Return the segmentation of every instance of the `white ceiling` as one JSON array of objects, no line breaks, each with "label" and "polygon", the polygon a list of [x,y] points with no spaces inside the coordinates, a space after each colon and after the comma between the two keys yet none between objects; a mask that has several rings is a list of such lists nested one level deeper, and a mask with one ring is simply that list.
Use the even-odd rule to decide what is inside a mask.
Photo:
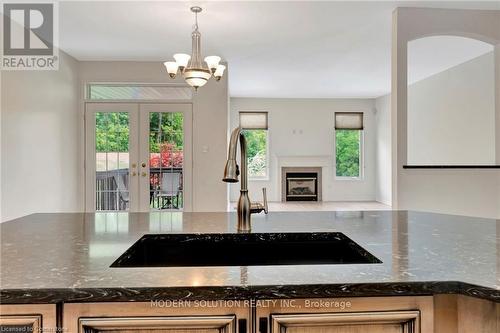
[{"label": "white ceiling", "polygon": [[[259,1],[241,2],[191,1],[175,2],[115,1],[109,2],[95,1],[73,2],[60,2],[60,47],[78,60],[107,60],[166,61],[176,52],[190,53],[191,46],[190,37],[193,21],[193,17],[189,10],[190,5],[201,5],[204,9],[199,18],[203,55],[217,54],[229,63],[229,76],[230,94],[234,97],[296,97],[313,98],[358,97],[372,98],[388,93],[390,86],[391,12],[398,6],[454,8],[500,9],[500,1],[477,2],[438,2],[420,1],[380,2],[376,1],[360,2],[265,2]],[[457,53],[455,48],[445,48],[438,62],[434,56],[436,43],[417,45],[422,57],[416,59],[418,71],[412,77],[424,77],[485,52],[480,43],[471,51],[468,43],[457,47],[466,54]]]}]

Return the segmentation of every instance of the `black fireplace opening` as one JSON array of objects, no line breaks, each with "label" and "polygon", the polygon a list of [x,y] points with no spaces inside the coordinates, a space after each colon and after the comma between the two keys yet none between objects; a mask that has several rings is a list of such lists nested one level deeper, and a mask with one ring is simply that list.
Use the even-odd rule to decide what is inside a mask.
[{"label": "black fireplace opening", "polygon": [[318,201],[318,174],[315,172],[286,172],[286,201]]}]

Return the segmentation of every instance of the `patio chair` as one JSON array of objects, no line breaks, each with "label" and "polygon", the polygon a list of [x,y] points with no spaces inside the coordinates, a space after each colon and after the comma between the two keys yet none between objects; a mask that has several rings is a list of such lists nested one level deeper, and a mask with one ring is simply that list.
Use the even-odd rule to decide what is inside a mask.
[{"label": "patio chair", "polygon": [[118,209],[121,210],[126,210],[128,206],[130,198],[129,193],[125,185],[122,175],[118,174],[113,175],[116,184],[119,197],[119,201],[118,205],[119,205]]},{"label": "patio chair", "polygon": [[[161,199],[161,210],[169,207],[179,208],[179,200],[181,185],[181,173],[175,172],[170,173],[163,173],[162,176],[160,190],[158,194],[158,198]],[[173,199],[177,199],[174,201]]]}]

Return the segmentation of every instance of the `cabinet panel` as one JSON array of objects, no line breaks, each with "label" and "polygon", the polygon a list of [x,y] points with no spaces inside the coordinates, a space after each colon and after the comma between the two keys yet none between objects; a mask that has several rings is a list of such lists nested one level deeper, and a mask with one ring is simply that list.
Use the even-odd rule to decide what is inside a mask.
[{"label": "cabinet panel", "polygon": [[[174,330],[166,329],[143,329],[135,330],[137,329],[130,330],[126,329],[128,330],[114,330],[111,332],[116,333],[219,333],[222,331],[216,330],[203,330],[183,329],[178,329]],[[103,331],[97,331],[100,332],[105,332]]]},{"label": "cabinet panel", "polygon": [[293,315],[271,315],[272,332],[285,333],[414,333],[420,331],[419,327],[420,315],[419,311],[402,311],[398,312],[372,312],[350,313],[315,314]]},{"label": "cabinet panel", "polygon": [[256,332],[263,333],[387,333],[434,333],[433,296],[405,297],[366,297],[327,299],[268,300],[265,307],[257,307],[256,312],[258,327]]},{"label": "cabinet panel", "polygon": [[[143,329],[137,330],[133,329],[135,330],[114,330],[111,332],[116,333],[219,333],[222,331],[216,330],[200,330],[184,329],[170,330],[164,329],[166,330],[160,329]],[[105,332],[103,331],[97,331],[100,332]]]},{"label": "cabinet panel", "polygon": [[55,305],[0,305],[0,332],[29,332],[56,331],[56,310]]},{"label": "cabinet panel", "polygon": [[0,318],[0,332],[41,332],[42,315],[2,315]]},{"label": "cabinet panel", "polygon": [[242,307],[191,307],[189,303],[184,303],[179,307],[155,307],[148,303],[105,303],[65,304],[64,309],[63,327],[70,333],[98,333],[102,332],[123,333],[224,333],[249,332],[249,309]]},{"label": "cabinet panel", "polygon": [[159,317],[139,318],[127,317],[105,318],[81,318],[79,321],[79,328],[80,332],[106,332],[111,331],[114,333],[137,333],[142,332],[167,333],[203,333],[234,332],[236,325],[236,316],[211,316],[189,317]]},{"label": "cabinet panel", "polygon": [[434,298],[435,320],[435,331],[438,333],[467,333],[471,332],[478,333],[500,333],[500,303],[498,303],[462,295],[436,295]]},{"label": "cabinet panel", "polygon": [[345,325],[346,326],[324,327],[309,327],[299,328],[292,330],[286,330],[286,332],[291,333],[399,333],[403,332],[401,326],[395,325]]}]

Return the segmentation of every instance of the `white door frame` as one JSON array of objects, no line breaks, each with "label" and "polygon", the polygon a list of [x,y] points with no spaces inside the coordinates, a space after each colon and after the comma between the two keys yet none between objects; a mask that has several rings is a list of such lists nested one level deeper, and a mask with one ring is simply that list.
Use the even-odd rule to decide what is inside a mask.
[{"label": "white door frame", "polygon": [[[129,186],[130,203],[129,212],[150,212],[149,195],[149,116],[149,112],[182,112],[184,116],[184,130],[183,195],[183,211],[192,211],[193,201],[193,176],[192,172],[193,164],[192,130],[193,126],[192,103],[188,102],[179,103],[153,102],[147,101],[135,102],[88,102],[84,102],[85,142],[85,158],[84,162],[85,176],[85,212],[95,212],[95,112],[129,112],[129,139],[130,169]],[[146,163],[146,167],[142,168],[142,163]],[[142,177],[142,172],[146,172],[146,176]]]}]

